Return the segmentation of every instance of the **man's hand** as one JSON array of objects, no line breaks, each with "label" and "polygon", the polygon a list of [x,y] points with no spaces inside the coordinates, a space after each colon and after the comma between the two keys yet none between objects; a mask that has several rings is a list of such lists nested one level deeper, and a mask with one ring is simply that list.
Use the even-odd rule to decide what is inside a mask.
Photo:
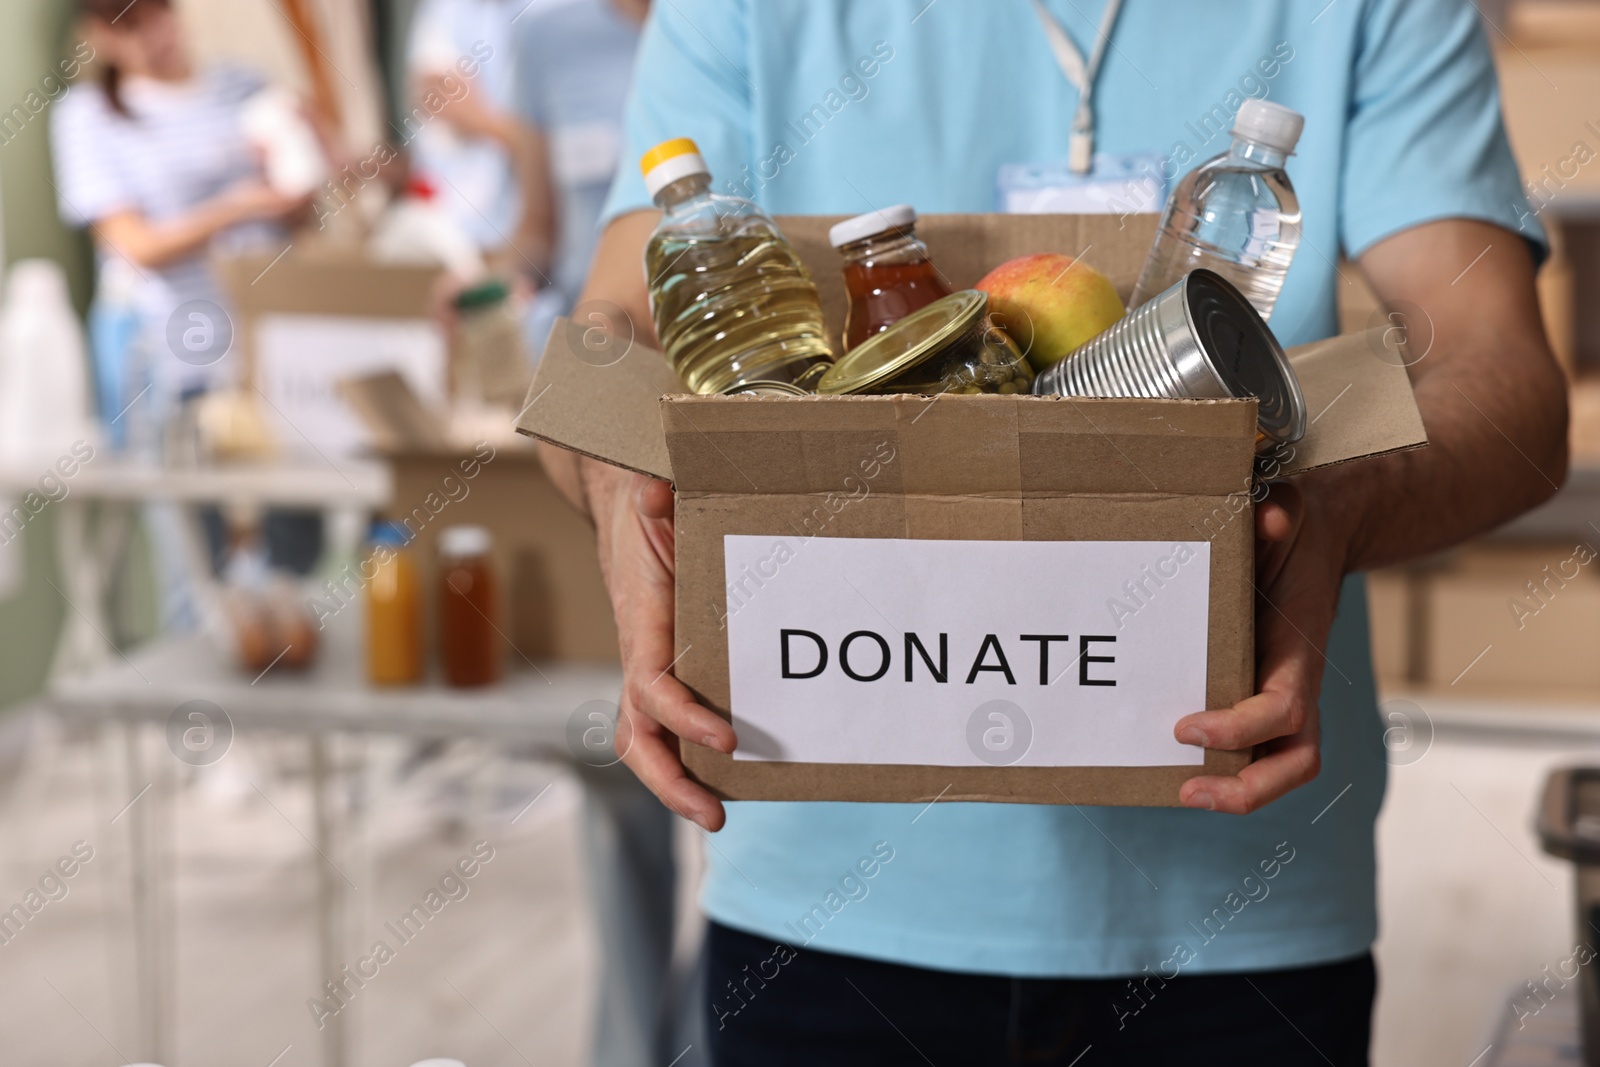
[{"label": "man's hand", "polygon": [[679,737],[728,754],[735,748],[735,734],[729,722],[697,703],[690,691],[669,672],[675,657],[673,635],[674,589],[673,493],[668,484],[586,460],[581,470],[585,496],[596,525],[600,559],[616,615],[621,644],[624,685],[615,746],[626,764],[671,810],[714,832],[726,821],[723,808],[718,799],[688,777],[679,755]]},{"label": "man's hand", "polygon": [[[679,754],[679,738],[725,753],[733,752],[736,737],[730,723],[697,703],[691,692],[674,677],[674,497],[669,485],[543,444],[539,451],[548,475],[559,490],[595,523],[601,565],[617,619],[625,682],[615,745],[624,762],[671,810],[708,830],[719,830],[725,822],[724,808],[715,796],[688,777]],[[621,308],[640,344],[653,344],[654,334],[643,273],[639,266],[645,244],[659,216],[642,210],[613,219],[600,238],[587,286],[577,306],[599,299]]]},{"label": "man's hand", "polygon": [[1314,779],[1320,768],[1318,702],[1326,660],[1324,652],[1344,574],[1415,559],[1492,528],[1550,497],[1566,474],[1566,385],[1545,341],[1534,288],[1531,256],[1522,237],[1487,223],[1455,219],[1416,226],[1376,244],[1360,263],[1379,295],[1401,316],[1393,323],[1406,331],[1412,384],[1430,441],[1423,450],[1297,476],[1293,486],[1278,484],[1257,512],[1257,694],[1230,708],[1185,716],[1174,729],[1180,742],[1228,750],[1257,749],[1258,759],[1236,776],[1202,776],[1186,781],[1179,794],[1185,806],[1245,814]]}]

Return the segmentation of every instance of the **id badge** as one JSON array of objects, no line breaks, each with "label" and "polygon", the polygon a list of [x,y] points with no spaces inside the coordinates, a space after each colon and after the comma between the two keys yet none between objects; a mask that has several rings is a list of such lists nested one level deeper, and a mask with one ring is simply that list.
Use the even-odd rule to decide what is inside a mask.
[{"label": "id badge", "polygon": [[1065,162],[1004,164],[997,174],[998,209],[1003,213],[1026,214],[1060,213],[1065,214],[1113,214],[1122,215],[1159,212],[1164,207],[1169,187],[1161,172],[1162,157],[1156,154],[1125,154],[1095,153],[1089,174],[1074,174]]}]

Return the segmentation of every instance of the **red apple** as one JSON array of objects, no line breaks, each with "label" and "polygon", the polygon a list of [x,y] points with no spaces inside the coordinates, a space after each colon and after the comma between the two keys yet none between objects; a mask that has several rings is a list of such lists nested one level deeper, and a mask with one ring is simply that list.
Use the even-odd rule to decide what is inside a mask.
[{"label": "red apple", "polygon": [[990,295],[990,311],[1004,330],[1017,342],[1036,371],[1043,371],[1121,319],[1126,309],[1109,279],[1089,265],[1066,254],[1045,253],[1019,257],[997,266],[975,286]]}]

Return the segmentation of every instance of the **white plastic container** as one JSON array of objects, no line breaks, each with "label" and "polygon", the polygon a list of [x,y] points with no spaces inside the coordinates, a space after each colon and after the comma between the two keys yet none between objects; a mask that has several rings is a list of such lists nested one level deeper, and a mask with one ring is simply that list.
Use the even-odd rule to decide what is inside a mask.
[{"label": "white plastic container", "polygon": [[245,102],[240,120],[247,138],[263,154],[267,181],[282,197],[297,198],[307,196],[319,189],[329,178],[330,166],[316,131],[303,112],[299,100],[287,89],[275,86],[258,91]]},{"label": "white plastic container", "polygon": [[57,263],[42,259],[21,260],[11,268],[0,310],[0,464],[25,468],[49,466],[81,440],[98,445],[100,435],[92,413],[87,351],[83,328],[71,303],[65,274]]},{"label": "white plastic container", "polygon": [[486,273],[486,264],[480,251],[469,235],[438,205],[434,188],[422,179],[413,178],[402,196],[393,203],[378,221],[369,242],[369,253],[379,262],[442,266],[466,282],[475,281]]}]

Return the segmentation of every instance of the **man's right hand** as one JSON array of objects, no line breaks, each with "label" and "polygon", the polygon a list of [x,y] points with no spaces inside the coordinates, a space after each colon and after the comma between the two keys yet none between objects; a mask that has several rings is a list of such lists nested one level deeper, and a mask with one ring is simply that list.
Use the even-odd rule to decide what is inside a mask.
[{"label": "man's right hand", "polygon": [[731,723],[697,703],[690,691],[670,673],[674,661],[674,494],[669,484],[586,459],[579,462],[584,495],[596,527],[600,560],[618,624],[624,681],[615,747],[628,767],[671,810],[710,831],[721,829],[726,816],[721,801],[688,776],[679,754],[679,738],[730,754],[737,741]]},{"label": "man's right hand", "polygon": [[[670,485],[544,444],[540,450],[547,472],[558,489],[595,523],[600,561],[618,625],[624,682],[615,748],[635,775],[673,811],[708,830],[719,830],[726,820],[723,804],[688,775],[679,754],[679,739],[731,754],[737,741],[730,723],[697,703],[692,693],[671,674],[677,655],[674,644],[675,565],[674,560],[673,492]],[[600,237],[587,285],[573,312],[574,319],[594,300],[624,310],[627,336],[642,345],[656,345],[649,300],[640,261],[660,213],[634,210],[611,221]]]}]

